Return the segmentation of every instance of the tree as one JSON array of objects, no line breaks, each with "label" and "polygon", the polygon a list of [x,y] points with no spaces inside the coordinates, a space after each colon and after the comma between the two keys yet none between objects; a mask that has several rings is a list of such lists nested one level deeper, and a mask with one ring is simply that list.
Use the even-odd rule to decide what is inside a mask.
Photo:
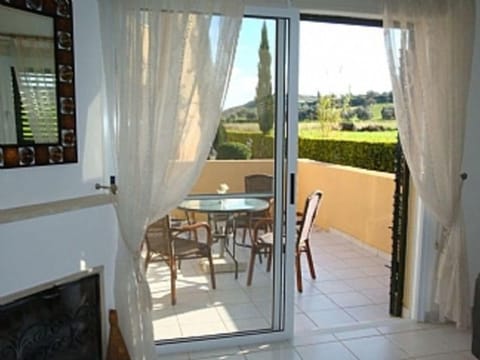
[{"label": "tree", "polygon": [[355,114],[352,110],[350,104],[352,96],[352,95],[353,94],[349,93],[347,94],[342,96],[341,101],[342,107],[341,112],[341,116],[342,120],[349,121],[355,116]]},{"label": "tree", "polygon": [[340,116],[341,110],[335,107],[335,95],[325,95],[323,96],[317,93],[317,117],[320,123],[321,130],[326,136],[332,128],[332,126],[340,121]]},{"label": "tree", "polygon": [[356,114],[358,119],[361,120],[369,120],[371,119],[373,115],[369,106],[361,106],[356,109]]},{"label": "tree", "polygon": [[383,108],[382,106],[381,112],[382,120],[391,120],[395,119],[395,111],[393,106],[384,106]]},{"label": "tree", "polygon": [[269,46],[267,32],[266,24],[264,21],[261,32],[261,41],[258,53],[259,54],[258,71],[258,82],[256,90],[256,103],[259,126],[263,134],[267,134],[273,127],[273,105],[272,84],[270,67],[271,65],[271,55],[269,50]]}]

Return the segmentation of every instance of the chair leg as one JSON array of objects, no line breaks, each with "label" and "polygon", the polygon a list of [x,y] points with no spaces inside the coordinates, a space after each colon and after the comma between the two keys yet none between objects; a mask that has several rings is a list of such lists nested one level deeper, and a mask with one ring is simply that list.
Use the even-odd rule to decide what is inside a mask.
[{"label": "chair leg", "polygon": [[273,247],[268,247],[267,250],[268,254],[267,263],[267,272],[270,272],[271,270],[272,263],[272,259]]},{"label": "chair leg", "polygon": [[172,305],[176,305],[176,280],[177,276],[176,261],[173,259],[169,261],[170,270],[171,294],[171,301]]},{"label": "chair leg", "polygon": [[302,275],[301,269],[301,265],[300,252],[297,251],[295,255],[295,268],[296,274],[297,290],[301,293],[303,292]]},{"label": "chair leg", "polygon": [[246,238],[247,229],[245,226],[243,229],[242,240],[242,244],[245,244]]},{"label": "chair leg", "polygon": [[306,242],[305,240],[305,250],[307,257],[309,268],[312,279],[316,279],[316,275],[314,265],[313,259],[310,246],[309,243],[308,239]]},{"label": "chair leg", "polygon": [[151,259],[151,255],[150,252],[147,252],[147,253],[144,264],[144,270],[145,274],[147,272],[149,263]]},{"label": "chair leg", "polygon": [[250,286],[252,282],[253,273],[255,264],[255,258],[257,251],[255,247],[253,246],[252,245],[251,251],[249,265],[248,273],[247,278],[247,286]]},{"label": "chair leg", "polygon": [[211,251],[208,252],[208,257],[210,273],[211,277],[212,289],[216,289],[216,284],[215,275],[214,266],[212,258]]}]

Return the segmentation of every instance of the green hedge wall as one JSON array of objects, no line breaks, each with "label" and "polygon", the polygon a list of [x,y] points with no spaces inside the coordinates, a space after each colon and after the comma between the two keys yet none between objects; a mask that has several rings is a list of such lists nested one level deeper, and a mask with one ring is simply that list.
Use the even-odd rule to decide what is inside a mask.
[{"label": "green hedge wall", "polygon": [[240,142],[246,144],[251,142],[252,150],[252,159],[273,158],[274,149],[273,138],[272,136],[265,136],[260,133],[253,133],[231,132],[227,131],[227,140],[233,142]]},{"label": "green hedge wall", "polygon": [[[377,143],[346,141],[342,140],[311,139],[299,138],[299,142],[298,157],[325,162],[356,167],[366,169],[394,173],[394,168],[395,150],[396,144],[392,143]],[[227,132],[227,140],[244,143],[252,142],[252,159],[267,158],[273,158],[273,137],[255,133]]]}]

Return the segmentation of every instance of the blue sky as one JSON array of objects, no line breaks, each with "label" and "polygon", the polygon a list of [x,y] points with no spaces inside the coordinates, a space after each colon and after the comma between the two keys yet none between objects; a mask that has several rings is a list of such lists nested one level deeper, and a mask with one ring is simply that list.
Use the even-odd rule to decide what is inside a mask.
[{"label": "blue sky", "polygon": [[[331,93],[340,94],[351,92],[356,95],[371,90],[380,92],[391,90],[391,86],[383,37],[383,32],[381,28],[302,21],[300,26],[299,87],[299,93],[303,95],[316,95],[317,91],[323,94]],[[262,19],[247,19],[243,20],[229,89],[224,108],[240,105],[254,99],[257,80],[258,49],[260,42],[261,27],[263,23]],[[271,20],[266,20],[270,49],[273,57],[274,52],[275,22]]]}]

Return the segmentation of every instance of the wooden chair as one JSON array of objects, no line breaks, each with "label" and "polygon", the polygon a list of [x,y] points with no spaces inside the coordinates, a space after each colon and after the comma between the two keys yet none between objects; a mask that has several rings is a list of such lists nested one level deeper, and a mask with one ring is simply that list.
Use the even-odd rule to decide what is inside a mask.
[{"label": "wooden chair", "polygon": [[[171,301],[172,305],[176,305],[176,288],[177,270],[180,266],[180,261],[185,260],[204,258],[208,258],[212,288],[216,288],[214,267],[212,259],[212,236],[210,227],[206,222],[201,222],[185,225],[178,227],[172,227],[169,216],[166,216],[147,227],[144,238],[144,244],[146,247],[147,253],[145,261],[145,272],[150,263],[156,261],[165,261],[170,269],[171,295]],[[197,233],[200,229],[206,232],[206,242],[201,242]]]},{"label": "wooden chair", "polygon": [[[304,253],[306,254],[311,277],[315,280],[316,276],[314,265],[310,244],[310,238],[312,229],[318,210],[323,193],[317,190],[313,192],[307,197],[303,213],[296,214],[301,218],[297,218],[297,231],[295,251],[295,265],[297,289],[301,293],[303,290],[302,276],[301,267],[301,254]],[[270,271],[272,258],[274,236],[272,230],[273,222],[273,218],[265,218],[256,222],[253,233],[252,244],[247,279],[247,286],[251,285],[255,263],[255,255],[264,253],[268,256],[267,267],[267,271]],[[266,226],[270,226],[269,231],[265,232]]]}]

